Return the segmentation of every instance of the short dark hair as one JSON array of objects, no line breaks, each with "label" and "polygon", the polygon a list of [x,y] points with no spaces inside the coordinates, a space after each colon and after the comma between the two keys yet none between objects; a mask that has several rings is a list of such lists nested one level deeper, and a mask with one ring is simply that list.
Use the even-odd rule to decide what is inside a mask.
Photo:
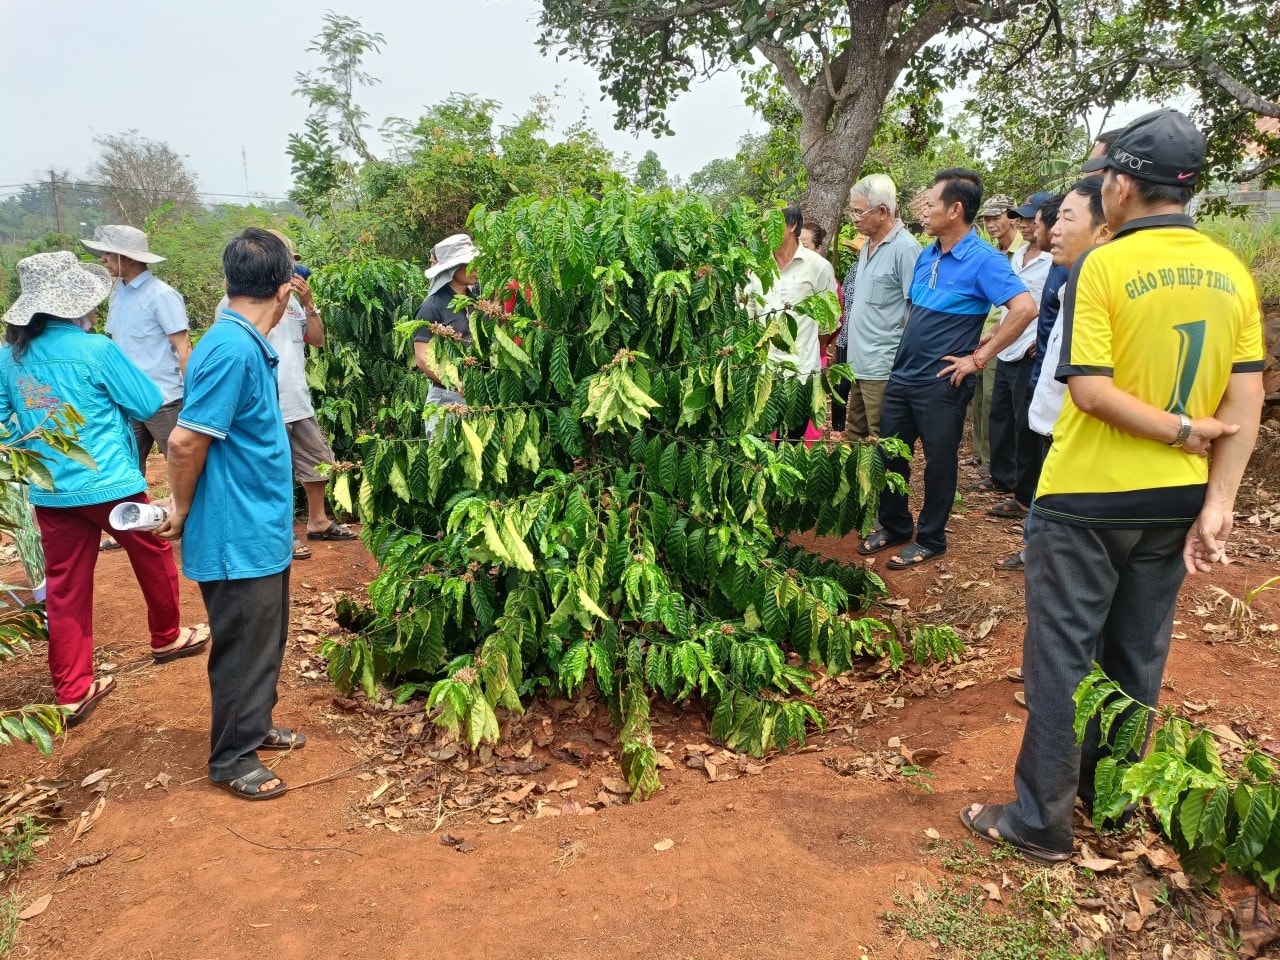
[{"label": "short dark hair", "polygon": [[1115,141],[1123,131],[1122,128],[1116,128],[1099,133],[1094,142],[1102,145],[1105,151],[1109,151]]},{"label": "short dark hair", "polygon": [[784,220],[788,230],[792,231],[797,239],[804,226],[804,218],[800,207],[793,205],[789,205],[783,209]]},{"label": "short dark hair", "polygon": [[6,324],[6,342],[10,345],[14,359],[17,363],[22,361],[31,343],[45,332],[46,326],[51,319],[60,319],[44,313],[35,313],[26,326]]},{"label": "short dark hair", "polygon": [[1171,184],[1162,184],[1138,178],[1133,178],[1138,198],[1144,203],[1149,205],[1166,204],[1175,204],[1185,208],[1190,202],[1194,194],[1194,187],[1190,186]]},{"label": "short dark hair", "polygon": [[1043,202],[1038,211],[1041,220],[1046,229],[1052,229],[1055,225],[1057,221],[1061,204],[1065,198],[1065,194],[1057,194]]},{"label": "short dark hair", "polygon": [[811,223],[806,225],[803,229],[808,229],[813,235],[815,246],[821,247],[826,238],[826,230],[820,225],[815,223]]},{"label": "short dark hair", "polygon": [[964,221],[969,224],[973,223],[982,204],[984,185],[980,174],[974,170],[956,167],[940,170],[935,174],[934,185],[942,183],[941,199],[944,206],[948,207],[957,202],[961,203]]},{"label": "short dark hair", "polygon": [[1089,176],[1077,182],[1070,191],[1084,196],[1088,201],[1088,208],[1092,225],[1095,229],[1105,224],[1105,215],[1102,198],[1103,177],[1095,176]]},{"label": "short dark hair", "polygon": [[249,227],[229,241],[223,253],[222,262],[228,296],[262,301],[272,298],[283,284],[289,283],[294,271],[294,262],[286,245],[279,237],[263,229]]}]

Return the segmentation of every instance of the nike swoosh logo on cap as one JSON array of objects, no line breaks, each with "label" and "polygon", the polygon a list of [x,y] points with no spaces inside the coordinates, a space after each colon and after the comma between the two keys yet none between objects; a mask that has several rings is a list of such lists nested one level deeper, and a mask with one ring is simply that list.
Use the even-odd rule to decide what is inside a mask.
[{"label": "nike swoosh logo on cap", "polygon": [[1181,173],[1177,174],[1177,179],[1181,181],[1181,180],[1185,180],[1195,176],[1197,172],[1193,171],[1186,173]]}]

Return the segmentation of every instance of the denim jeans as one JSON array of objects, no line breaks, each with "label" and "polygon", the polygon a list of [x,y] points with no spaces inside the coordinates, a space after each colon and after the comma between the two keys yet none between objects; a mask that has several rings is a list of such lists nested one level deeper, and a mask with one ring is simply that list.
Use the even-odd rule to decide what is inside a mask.
[{"label": "denim jeans", "polygon": [[261,765],[256,753],[270,729],[289,624],[289,568],[276,575],[246,579],[210,581],[199,583],[208,615],[211,637],[208,671],[212,702],[211,750],[208,772],[211,781],[229,781],[250,773]]},{"label": "denim jeans", "polygon": [[[955,497],[958,467],[957,457],[967,408],[975,388],[974,377],[967,378],[960,387],[953,387],[948,378],[943,377],[929,383],[906,384],[890,380],[886,389],[881,415],[881,436],[898,437],[914,452],[916,441],[920,440],[926,460],[923,505],[917,523],[913,522],[906,495],[884,490],[880,498],[879,524],[892,541],[914,539],[919,546],[937,551],[946,549],[946,527]],[[885,469],[910,480],[910,460],[902,458],[889,458]]]}]

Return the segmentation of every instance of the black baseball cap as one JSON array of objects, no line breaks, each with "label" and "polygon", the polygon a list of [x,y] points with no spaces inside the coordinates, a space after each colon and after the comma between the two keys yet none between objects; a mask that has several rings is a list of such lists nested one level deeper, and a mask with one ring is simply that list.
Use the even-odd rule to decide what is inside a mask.
[{"label": "black baseball cap", "polygon": [[1020,218],[1030,220],[1035,218],[1036,214],[1042,205],[1054,196],[1052,192],[1043,191],[1032,194],[1023,205],[1009,209],[1006,215],[1011,218]]},{"label": "black baseball cap", "polygon": [[1174,109],[1161,109],[1140,117],[1120,132],[1105,156],[1087,161],[1081,169],[1086,173],[1109,169],[1151,182],[1170,185],[1195,186],[1205,161],[1205,138],[1186,115]]}]

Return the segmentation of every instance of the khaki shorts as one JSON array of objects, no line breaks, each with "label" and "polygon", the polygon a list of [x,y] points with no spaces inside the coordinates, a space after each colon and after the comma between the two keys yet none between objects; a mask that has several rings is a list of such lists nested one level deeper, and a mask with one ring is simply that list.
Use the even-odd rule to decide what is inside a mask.
[{"label": "khaki shorts", "polygon": [[301,483],[324,482],[328,479],[316,471],[315,467],[321,464],[333,464],[334,456],[330,445],[320,429],[314,416],[286,424],[286,429],[290,440],[292,465],[296,479]]}]

